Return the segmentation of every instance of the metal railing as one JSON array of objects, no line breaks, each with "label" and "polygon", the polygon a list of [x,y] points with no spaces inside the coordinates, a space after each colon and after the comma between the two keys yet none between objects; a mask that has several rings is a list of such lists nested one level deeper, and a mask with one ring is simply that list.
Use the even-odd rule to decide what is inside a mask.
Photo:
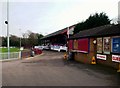
[{"label": "metal railing", "polygon": [[8,58],[8,53],[0,53],[0,58],[1,60],[8,59],[15,59],[16,58],[17,59],[21,57],[21,53],[19,52],[11,52],[9,53],[10,55],[9,54],[10,58]]}]

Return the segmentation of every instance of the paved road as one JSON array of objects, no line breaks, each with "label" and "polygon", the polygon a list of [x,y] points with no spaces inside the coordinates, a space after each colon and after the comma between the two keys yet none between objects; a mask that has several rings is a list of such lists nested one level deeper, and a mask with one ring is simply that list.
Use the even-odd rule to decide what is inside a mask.
[{"label": "paved road", "polygon": [[70,62],[68,63],[64,62],[62,58],[64,53],[48,51],[44,51],[44,54],[40,56],[35,56],[37,57],[22,60],[12,61],[7,62],[3,62],[3,73],[2,75],[3,79],[3,83],[2,81],[3,86],[110,86],[117,85],[118,81],[117,79],[116,81],[116,75],[113,71],[112,73],[106,70],[103,70],[103,69],[96,66],[87,65],[75,62]]}]

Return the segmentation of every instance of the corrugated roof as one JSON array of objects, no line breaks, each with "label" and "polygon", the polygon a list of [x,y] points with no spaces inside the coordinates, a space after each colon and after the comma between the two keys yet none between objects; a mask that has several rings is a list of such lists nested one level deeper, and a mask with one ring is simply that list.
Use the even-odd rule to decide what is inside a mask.
[{"label": "corrugated roof", "polygon": [[94,28],[85,30],[84,31],[80,31],[80,32],[70,37],[69,39],[83,38],[86,37],[91,37],[104,36],[112,35],[116,35],[120,34],[120,24],[116,25],[106,25]]},{"label": "corrugated roof", "polygon": [[112,35],[110,36],[114,35],[112,36],[119,35],[120,35],[120,24],[116,25],[113,25],[109,28],[104,30],[97,33],[96,36],[109,36]]},{"label": "corrugated roof", "polygon": [[50,37],[58,35],[67,31],[67,28],[64,29],[60,30],[59,30],[53,33],[47,35],[41,38],[41,39],[45,39]]},{"label": "corrugated roof", "polygon": [[[67,32],[67,28],[69,28],[67,27],[65,28],[52,33],[45,36],[40,39],[44,39],[52,37],[63,33]],[[76,25],[76,24],[70,26],[69,27],[70,28]]]}]

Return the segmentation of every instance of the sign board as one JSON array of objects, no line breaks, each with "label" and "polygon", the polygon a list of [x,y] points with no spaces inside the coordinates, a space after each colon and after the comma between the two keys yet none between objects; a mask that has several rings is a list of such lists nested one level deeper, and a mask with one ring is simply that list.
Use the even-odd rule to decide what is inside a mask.
[{"label": "sign board", "polygon": [[116,62],[120,62],[120,55],[112,55],[112,61]]},{"label": "sign board", "polygon": [[97,54],[97,59],[107,60],[106,59],[106,55]]}]

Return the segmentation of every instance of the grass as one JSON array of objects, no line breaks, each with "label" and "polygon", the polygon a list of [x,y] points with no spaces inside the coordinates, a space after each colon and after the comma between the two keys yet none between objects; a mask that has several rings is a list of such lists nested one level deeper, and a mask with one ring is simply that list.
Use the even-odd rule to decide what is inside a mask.
[{"label": "grass", "polygon": [[[19,52],[19,48],[10,48],[10,52]],[[3,53],[8,52],[8,49],[6,48],[0,48],[0,51]]]}]

